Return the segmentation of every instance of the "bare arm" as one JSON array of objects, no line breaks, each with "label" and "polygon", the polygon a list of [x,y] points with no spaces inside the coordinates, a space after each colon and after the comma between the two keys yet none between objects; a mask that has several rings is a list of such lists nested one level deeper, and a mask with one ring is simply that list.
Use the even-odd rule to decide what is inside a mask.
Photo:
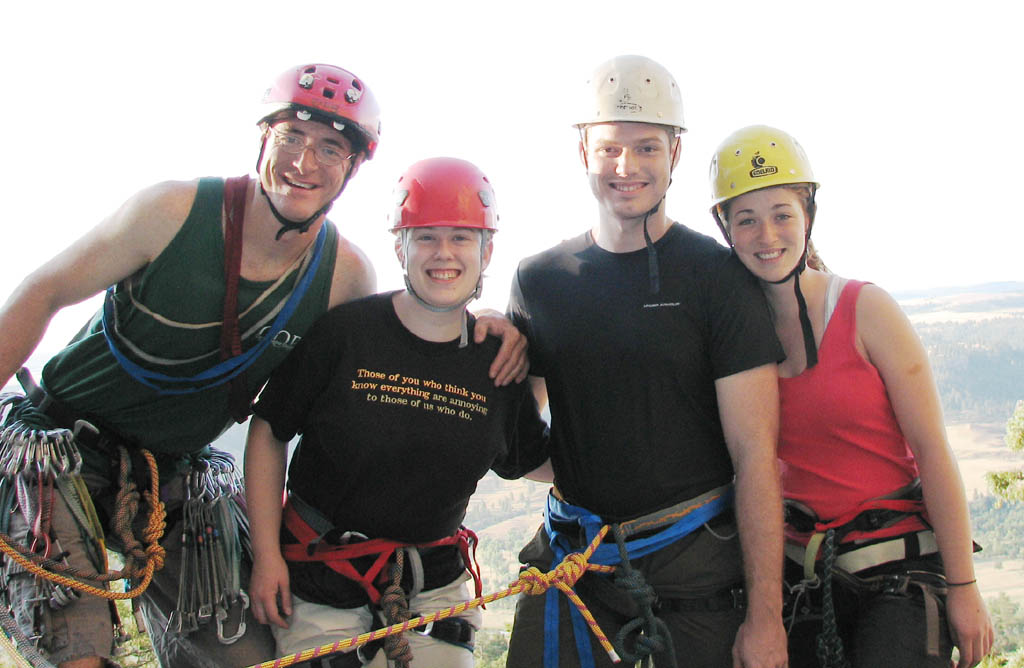
[{"label": "bare arm", "polygon": [[282,503],[286,468],[287,444],[274,436],[270,424],[257,416],[252,416],[245,448],[244,467],[247,505],[254,561],[251,579],[249,586],[253,613],[261,624],[272,623],[287,629],[288,625],[283,617],[292,614],[292,605],[287,565],[281,554],[279,535],[282,515]]},{"label": "bare arm", "polygon": [[341,237],[339,244],[332,281],[329,303],[329,307],[333,307],[343,303],[371,295],[376,292],[376,274],[371,262],[368,258],[360,249],[350,242]]},{"label": "bare arm", "polygon": [[7,332],[0,340],[0,388],[18,370],[39,343],[53,315],[66,306],[80,302],[134,273],[159,255],[181,227],[195,198],[196,182],[166,182],[142,190],[80,239],[25,278],[0,310],[0,331]]},{"label": "bare arm", "polygon": [[[902,432],[907,440],[919,468],[925,504],[934,529],[948,582],[970,582],[975,579],[970,523],[962,480],[951,448],[947,440],[938,392],[925,350],[904,313],[889,295],[875,285],[865,285],[856,304],[858,345],[867,360],[876,367],[884,383]],[[976,665],[992,646],[993,629],[977,583],[950,588],[947,602],[949,623],[954,641],[961,650],[960,668]]]},{"label": "bare arm", "polygon": [[718,379],[715,384],[719,409],[727,446],[736,472],[736,513],[743,557],[748,604],[746,618],[738,632],[733,648],[734,666],[780,668],[786,665],[787,641],[782,622],[782,568],[783,520],[780,482],[776,454],[779,409],[777,371],[773,363]]},{"label": "bare arm", "polygon": [[[531,390],[537,403],[538,410],[542,412],[547,404],[548,400],[548,395],[544,378],[530,375],[527,379],[530,384]],[[554,475],[550,457],[542,465],[525,475],[527,479],[537,482],[550,483],[554,483]]]}]

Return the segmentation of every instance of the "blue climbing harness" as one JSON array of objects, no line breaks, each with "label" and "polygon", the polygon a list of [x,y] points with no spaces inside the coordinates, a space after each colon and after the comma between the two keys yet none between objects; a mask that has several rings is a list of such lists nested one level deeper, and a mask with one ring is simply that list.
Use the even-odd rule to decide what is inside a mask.
[{"label": "blue climbing harness", "polygon": [[[641,538],[625,541],[625,551],[629,560],[636,559],[657,551],[683,538],[733,505],[734,497],[733,485],[729,484],[712,490],[698,497],[646,516],[620,524],[626,536],[664,527],[655,533]],[[584,508],[567,503],[548,493],[544,523],[550,547],[554,554],[550,570],[556,568],[569,553],[578,552],[580,548],[573,541],[579,537],[559,530],[555,526],[577,525],[583,529],[583,546],[589,545],[607,523],[599,516]],[[558,590],[550,588],[545,595],[544,668],[557,668],[559,655],[559,624]],[[595,664],[591,648],[587,623],[575,607],[569,606],[580,668],[594,668]],[[598,565],[614,566],[623,563],[620,551],[614,543],[603,543],[593,553],[588,562]],[[665,527],[666,520],[672,523]]]}]

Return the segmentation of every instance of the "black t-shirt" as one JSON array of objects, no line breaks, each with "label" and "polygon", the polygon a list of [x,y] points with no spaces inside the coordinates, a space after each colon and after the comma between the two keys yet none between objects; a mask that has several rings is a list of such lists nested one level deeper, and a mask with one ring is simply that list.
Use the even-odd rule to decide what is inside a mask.
[{"label": "black t-shirt", "polygon": [[[288,470],[288,488],[342,531],[356,531],[372,538],[386,538],[411,543],[430,542],[457,532],[478,481],[490,468],[504,478],[518,477],[540,465],[547,457],[545,427],[526,383],[496,389],[487,372],[501,342],[494,338],[459,349],[458,340],[441,343],[426,342],[409,332],[396,316],[389,293],[341,305],[324,315],[272,376],[253,411],[268,422],[281,441],[302,434]],[[359,587],[321,564],[289,563],[293,590],[303,598],[344,608],[366,603]],[[455,548],[439,548],[424,556],[425,588],[446,585],[463,571]],[[282,541],[295,542],[287,531],[282,529]]]},{"label": "black t-shirt", "polygon": [[756,280],[729,251],[710,238],[675,223],[655,244],[661,291],[652,295],[647,250],[614,254],[598,247],[589,232],[521,262],[511,289],[510,314],[529,337],[530,373],[545,378],[551,406],[551,456],[558,487],[569,502],[586,508],[611,521],[628,519],[667,507],[730,481],[734,474],[721,427],[714,384],[717,379],[784,358],[762,292]]}]

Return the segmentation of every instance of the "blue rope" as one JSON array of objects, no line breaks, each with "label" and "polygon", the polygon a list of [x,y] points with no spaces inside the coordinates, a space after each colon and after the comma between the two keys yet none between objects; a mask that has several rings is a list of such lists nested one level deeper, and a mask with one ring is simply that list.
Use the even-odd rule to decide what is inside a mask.
[{"label": "blue rope", "polygon": [[[322,257],[322,251],[325,244],[327,226],[323,225],[316,239],[311,263],[261,341],[242,354],[221,362],[206,370],[191,376],[183,377],[171,376],[146,369],[127,358],[118,348],[113,336],[114,285],[109,287],[104,300],[102,320],[105,339],[112,354],[126,373],[140,383],[155,390],[161,395],[174,395],[189,394],[212,388],[227,382],[240,374],[253,364],[272,342],[274,338],[284,327],[308,289],[316,273]],[[171,383],[188,384],[188,387],[168,388],[161,387],[152,381]]]}]

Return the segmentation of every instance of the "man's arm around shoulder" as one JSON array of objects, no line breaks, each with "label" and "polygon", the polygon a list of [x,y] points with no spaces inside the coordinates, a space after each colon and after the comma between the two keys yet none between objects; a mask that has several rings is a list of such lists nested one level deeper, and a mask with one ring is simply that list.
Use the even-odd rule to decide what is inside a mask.
[{"label": "man's arm around shoulder", "polygon": [[64,307],[85,300],[111,285],[133,274],[160,254],[185,222],[194,200],[197,183],[193,182],[164,182],[139,191],[113,213],[69,247],[45,263],[23,280],[0,310],[0,327],[6,334],[0,341],[0,387],[4,384],[25,361],[41,339],[52,316]]},{"label": "man's arm around shoulder", "polygon": [[787,664],[787,640],[782,621],[782,532],[783,522],[780,484],[776,454],[779,408],[776,364],[768,364],[718,379],[715,384],[724,434],[736,474],[736,512],[743,557],[748,602],[746,618],[739,630],[733,648],[734,667],[781,668]]}]

